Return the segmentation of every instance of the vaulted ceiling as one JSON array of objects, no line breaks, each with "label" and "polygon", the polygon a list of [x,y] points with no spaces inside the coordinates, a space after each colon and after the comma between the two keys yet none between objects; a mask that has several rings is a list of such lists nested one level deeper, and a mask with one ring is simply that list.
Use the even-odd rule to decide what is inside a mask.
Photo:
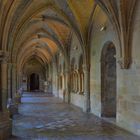
[{"label": "vaulted ceiling", "polygon": [[[12,61],[16,61],[28,59],[32,55],[37,57],[41,57],[47,60],[47,62],[51,61],[53,57],[59,50],[64,53],[66,45],[69,39],[70,35],[73,30],[82,40],[82,34],[84,34],[89,21],[89,18],[93,8],[93,4],[94,4],[93,0],[67,0],[69,1],[63,0],[19,0],[21,1],[13,0],[4,0],[0,2],[1,8],[0,20],[2,21],[0,31],[1,35],[2,47],[9,50],[11,54]],[[85,5],[89,8],[85,10]]]},{"label": "vaulted ceiling", "polygon": [[[51,62],[54,58],[54,57],[60,50],[65,57],[66,53],[66,48],[69,41],[72,33],[75,33],[81,44],[86,44],[88,37],[88,33],[90,32],[91,22],[93,18],[94,11],[97,4],[105,11],[109,18],[111,17],[112,22],[114,23],[117,30],[120,34],[120,25],[119,21],[118,4],[113,0],[0,0],[0,45],[3,50],[10,52],[11,62],[19,64],[17,65],[22,65],[33,56],[40,59],[45,63]],[[119,0],[121,5],[126,2],[130,3],[129,6],[134,4],[134,2],[128,2],[128,0]],[[129,12],[128,10],[124,12]]]}]

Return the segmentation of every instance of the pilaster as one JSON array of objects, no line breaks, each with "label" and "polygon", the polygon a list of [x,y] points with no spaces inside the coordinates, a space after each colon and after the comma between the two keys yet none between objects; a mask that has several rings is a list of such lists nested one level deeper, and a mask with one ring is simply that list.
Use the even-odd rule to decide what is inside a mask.
[{"label": "pilaster", "polygon": [[83,66],[84,78],[84,96],[85,98],[83,111],[86,112],[90,112],[90,67],[85,65]]},{"label": "pilaster", "polygon": [[65,71],[65,102],[70,103],[70,72],[67,68]]}]

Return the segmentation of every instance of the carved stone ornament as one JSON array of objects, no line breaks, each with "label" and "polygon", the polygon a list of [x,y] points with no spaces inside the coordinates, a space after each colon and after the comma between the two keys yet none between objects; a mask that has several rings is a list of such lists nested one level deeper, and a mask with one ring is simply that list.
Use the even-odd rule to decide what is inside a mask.
[{"label": "carved stone ornament", "polygon": [[117,62],[120,66],[122,70],[123,69],[128,69],[130,67],[131,63],[131,59],[119,58]]}]

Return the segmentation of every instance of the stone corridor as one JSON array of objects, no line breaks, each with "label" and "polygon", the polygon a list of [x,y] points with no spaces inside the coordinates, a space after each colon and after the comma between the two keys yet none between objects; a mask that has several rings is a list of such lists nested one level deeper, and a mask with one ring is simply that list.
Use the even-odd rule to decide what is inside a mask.
[{"label": "stone corridor", "polygon": [[48,94],[40,93],[24,93],[22,98],[22,102],[19,106],[19,114],[14,116],[13,119],[13,137],[9,139],[12,140],[139,140],[140,138],[121,129],[116,126],[105,121],[91,114],[88,114],[84,113],[78,108],[72,105],[67,104],[65,103],[61,100]]}]

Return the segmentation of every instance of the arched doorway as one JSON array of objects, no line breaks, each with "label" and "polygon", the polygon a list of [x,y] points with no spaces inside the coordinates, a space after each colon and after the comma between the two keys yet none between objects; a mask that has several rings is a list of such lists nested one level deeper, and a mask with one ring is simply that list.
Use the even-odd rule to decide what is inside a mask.
[{"label": "arched doorway", "polygon": [[116,60],[115,56],[116,54],[116,50],[114,44],[110,42],[105,45],[102,51],[101,60],[101,116],[104,117],[116,117],[116,80]]},{"label": "arched doorway", "polygon": [[40,90],[39,89],[39,75],[34,73],[33,72],[30,76],[30,91]]}]

